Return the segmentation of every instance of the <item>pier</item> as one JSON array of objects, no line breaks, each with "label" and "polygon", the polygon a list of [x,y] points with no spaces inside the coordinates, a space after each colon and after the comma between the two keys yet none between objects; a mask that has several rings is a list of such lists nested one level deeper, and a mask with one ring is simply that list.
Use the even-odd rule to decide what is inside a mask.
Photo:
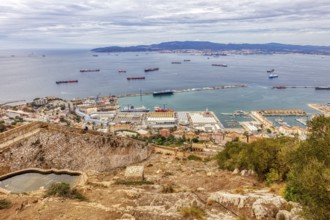
[{"label": "pier", "polygon": [[305,116],[308,114],[305,111],[301,110],[263,110],[259,111],[260,114],[264,116]]},{"label": "pier", "polygon": [[[228,85],[218,86],[206,87],[196,88],[186,89],[174,90],[170,90],[176,93],[190,92],[201,91],[218,90],[232,88],[240,88],[247,87],[247,85],[243,84],[237,84],[233,85]],[[140,96],[144,96],[151,95],[154,93],[152,92],[146,92],[144,93],[127,94],[123,94],[116,96],[119,98],[129,97]]]}]

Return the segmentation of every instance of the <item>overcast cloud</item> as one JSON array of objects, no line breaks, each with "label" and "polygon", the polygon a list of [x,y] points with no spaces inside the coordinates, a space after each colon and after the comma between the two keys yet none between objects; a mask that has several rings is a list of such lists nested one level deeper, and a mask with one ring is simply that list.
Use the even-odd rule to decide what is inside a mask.
[{"label": "overcast cloud", "polygon": [[184,1],[172,0],[0,0],[0,48],[7,48],[90,48],[113,45],[126,45],[147,44],[178,40],[201,40],[222,43],[263,43],[274,42],[295,44],[330,45],[330,0],[207,0],[188,0]]}]

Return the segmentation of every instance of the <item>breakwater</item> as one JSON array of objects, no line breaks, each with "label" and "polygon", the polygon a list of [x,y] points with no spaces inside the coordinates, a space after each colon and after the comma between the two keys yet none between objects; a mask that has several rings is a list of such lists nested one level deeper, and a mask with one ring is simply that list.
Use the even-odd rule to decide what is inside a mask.
[{"label": "breakwater", "polygon": [[[208,87],[192,88],[188,89],[170,90],[173,91],[175,93],[194,92],[199,91],[219,90],[223,89],[236,88],[240,88],[247,87],[247,85],[245,84],[235,84],[233,85],[214,86]],[[118,95],[117,97],[120,98],[129,97],[140,96],[145,96],[154,94],[151,92],[141,92],[141,93],[123,94]]]}]

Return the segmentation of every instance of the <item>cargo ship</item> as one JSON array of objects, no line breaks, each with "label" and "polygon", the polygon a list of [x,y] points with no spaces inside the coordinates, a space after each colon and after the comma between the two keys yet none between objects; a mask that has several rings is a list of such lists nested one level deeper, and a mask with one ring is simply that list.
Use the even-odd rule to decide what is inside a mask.
[{"label": "cargo ship", "polygon": [[174,61],[174,62],[171,63],[173,64],[181,64],[181,62]]},{"label": "cargo ship", "polygon": [[99,69],[81,69],[80,72],[98,72],[101,70]]},{"label": "cargo ship", "polygon": [[160,69],[157,67],[153,67],[155,68],[145,68],[144,71],[146,72],[157,71]]},{"label": "cargo ship", "polygon": [[56,84],[69,83],[78,83],[78,80],[65,80],[61,81],[56,81]]},{"label": "cargo ship", "polygon": [[276,89],[286,89],[288,87],[286,86],[274,86],[271,88]]},{"label": "cargo ship", "polygon": [[272,73],[276,70],[274,69],[270,69],[272,70],[267,70],[267,73]]},{"label": "cargo ship", "polygon": [[127,105],[129,106],[125,107],[121,110],[119,111],[124,112],[148,112],[151,110],[145,107],[146,106],[136,107],[136,108],[132,105]]},{"label": "cargo ship", "polygon": [[127,77],[127,80],[143,80],[146,78],[144,76],[141,76],[137,77]]},{"label": "cargo ship", "polygon": [[330,86],[317,86],[316,88],[315,86],[315,90],[330,90]]},{"label": "cargo ship", "polygon": [[226,67],[227,67],[227,64],[212,64],[212,66]]},{"label": "cargo ship", "polygon": [[164,90],[162,91],[157,91],[153,92],[153,96],[157,96],[168,95],[172,95],[175,93],[171,90]]},{"label": "cargo ship", "polygon": [[277,78],[280,77],[276,74],[271,74],[267,77],[270,79],[275,78]]}]

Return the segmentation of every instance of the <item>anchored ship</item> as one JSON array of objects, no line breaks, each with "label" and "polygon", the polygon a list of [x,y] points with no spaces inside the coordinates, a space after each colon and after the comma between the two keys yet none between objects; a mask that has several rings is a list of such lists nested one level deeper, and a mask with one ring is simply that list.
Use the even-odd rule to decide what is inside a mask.
[{"label": "anchored ship", "polygon": [[153,67],[155,68],[145,68],[145,70],[143,71],[148,72],[153,71],[157,71],[160,69],[157,67]]},{"label": "anchored ship", "polygon": [[101,70],[99,69],[81,69],[80,72],[98,72]]},{"label": "anchored ship", "polygon": [[162,91],[157,91],[153,92],[153,96],[157,96],[168,95],[173,95],[174,92],[171,90],[164,90]]},{"label": "anchored ship", "polygon": [[78,83],[78,80],[65,80],[61,81],[56,81],[56,84],[69,83]]},{"label": "anchored ship", "polygon": [[212,64],[212,66],[226,67],[227,67],[227,64]]},{"label": "anchored ship", "polygon": [[146,78],[144,76],[141,76],[137,77],[127,77],[127,80],[143,80]]},{"label": "anchored ship", "polygon": [[330,90],[330,86],[317,86],[316,88],[315,86],[315,90]]},{"label": "anchored ship", "polygon": [[276,89],[286,89],[288,87],[286,86],[274,86],[271,88]]}]

